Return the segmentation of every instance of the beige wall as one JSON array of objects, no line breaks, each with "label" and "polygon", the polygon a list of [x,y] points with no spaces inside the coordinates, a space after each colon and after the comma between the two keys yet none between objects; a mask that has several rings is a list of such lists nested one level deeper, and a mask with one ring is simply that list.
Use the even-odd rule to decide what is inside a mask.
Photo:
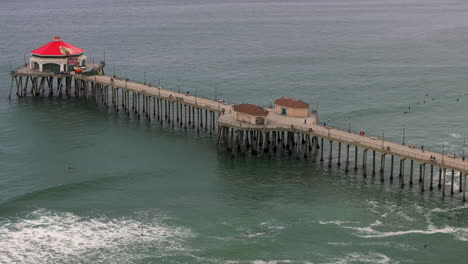
[{"label": "beige wall", "polygon": [[[236,112],[236,120],[241,122],[245,122],[251,124],[256,124],[256,116],[254,116],[246,114]],[[266,123],[266,117],[264,117],[265,121],[265,125]]]},{"label": "beige wall", "polygon": [[250,117],[252,116],[240,113],[237,112],[236,115],[236,120],[239,121],[249,123],[251,123],[251,119]]},{"label": "beige wall", "polygon": [[281,114],[281,109],[283,108],[287,108],[287,116],[294,117],[307,117],[308,115],[308,108],[296,108],[284,107],[277,105],[275,105],[275,112],[279,114]]}]

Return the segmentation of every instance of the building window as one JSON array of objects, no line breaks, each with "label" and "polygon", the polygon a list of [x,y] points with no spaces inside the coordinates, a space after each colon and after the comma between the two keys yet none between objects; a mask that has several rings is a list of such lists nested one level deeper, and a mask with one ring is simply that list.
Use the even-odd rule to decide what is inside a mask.
[{"label": "building window", "polygon": [[41,71],[46,72],[60,72],[60,66],[59,64],[51,63],[45,63],[47,64],[43,64],[43,70]]},{"label": "building window", "polygon": [[256,117],[256,121],[255,124],[260,125],[265,124],[265,118],[263,117]]},{"label": "building window", "polygon": [[287,108],[281,108],[281,115],[287,115]]}]

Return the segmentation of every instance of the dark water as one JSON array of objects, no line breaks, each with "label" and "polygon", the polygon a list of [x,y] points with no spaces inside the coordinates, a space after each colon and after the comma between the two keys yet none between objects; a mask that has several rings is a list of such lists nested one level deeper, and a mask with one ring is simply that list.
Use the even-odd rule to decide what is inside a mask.
[{"label": "dark water", "polygon": [[0,1],[0,263],[463,263],[468,255],[468,209],[457,196],[441,199],[439,189],[420,195],[417,184],[412,188],[361,176],[360,172],[345,174],[342,170],[286,157],[276,159],[245,157],[232,158],[216,151],[213,137],[143,122],[81,100],[66,98],[7,100],[9,61],[14,68],[22,64],[24,54],[48,42],[56,35],[86,50],[90,60],[100,60],[106,53],[107,71],[142,81],[146,71],[147,81],[198,93],[207,97],[218,96],[228,101],[268,105],[271,97],[294,96],[319,106],[319,119],[346,130],[350,114],[352,129],[380,136],[384,128],[386,138],[400,141],[406,125],[406,141],[440,151],[443,142],[448,153],[463,153],[463,138],[468,134],[468,87],[468,3],[464,1],[385,1],[381,0],[251,1],[202,0],[190,1],[53,1]]}]

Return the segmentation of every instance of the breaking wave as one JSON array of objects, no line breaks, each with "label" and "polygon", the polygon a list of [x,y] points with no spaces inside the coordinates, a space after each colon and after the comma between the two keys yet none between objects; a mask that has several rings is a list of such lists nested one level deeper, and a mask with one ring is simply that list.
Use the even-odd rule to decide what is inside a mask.
[{"label": "breaking wave", "polygon": [[[408,215],[408,211],[402,211],[402,208],[393,204],[378,205],[378,203],[370,202],[369,210],[373,213],[379,214],[378,219],[375,219],[373,223],[363,225],[361,222],[355,222],[338,220],[330,221],[319,221],[319,223],[324,225],[333,224],[345,229],[353,230],[356,236],[364,238],[379,238],[417,234],[425,235],[438,234],[445,234],[452,235],[457,241],[468,241],[468,227],[464,226],[453,226],[458,224],[454,222],[446,222],[446,215],[450,214],[452,217],[457,214],[464,215],[468,209],[467,205],[448,209],[435,208],[426,211],[420,206],[414,205],[411,211],[421,215],[421,219],[424,224],[423,228],[413,229],[404,227],[413,227],[416,220],[412,216]],[[386,225],[385,223],[389,217],[397,218],[398,222],[397,226]],[[390,223],[395,221],[397,219],[391,219]]]},{"label": "breaking wave", "polygon": [[185,240],[193,235],[189,229],[170,226],[164,223],[164,217],[150,213],[140,213],[130,217],[115,218],[99,217],[92,218],[79,216],[72,213],[62,213],[41,209],[30,213],[26,217],[12,219],[6,218],[0,220],[0,263],[45,263],[56,262],[79,263],[101,262],[116,263],[128,263],[147,258],[156,259],[164,257],[183,254],[192,251],[185,246]]}]

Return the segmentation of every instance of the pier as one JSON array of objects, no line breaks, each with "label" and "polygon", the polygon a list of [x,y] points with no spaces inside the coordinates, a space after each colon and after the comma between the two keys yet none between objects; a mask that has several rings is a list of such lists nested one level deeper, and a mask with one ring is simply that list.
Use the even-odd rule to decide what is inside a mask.
[{"label": "pier", "polygon": [[[216,135],[216,142],[219,151],[227,151],[231,156],[250,154],[262,157],[285,154],[293,156],[298,159],[307,159],[329,166],[344,167],[345,172],[361,170],[363,177],[371,176],[379,178],[381,182],[396,180],[395,171],[398,170],[398,181],[401,186],[412,186],[417,182],[421,192],[432,191],[437,186],[442,196],[446,195],[448,186],[451,196],[461,192],[462,201],[466,200],[466,177],[468,173],[468,163],[465,159],[417,148],[413,145],[400,144],[379,138],[356,134],[333,128],[329,124],[319,125],[317,118],[317,109],[309,109],[309,104],[297,99],[285,97],[276,100],[274,107],[266,108],[249,104],[236,105],[200,97],[178,91],[174,91],[158,85],[134,82],[122,77],[104,75],[105,62],[88,64],[85,50],[65,42],[58,35],[49,43],[31,52],[29,64],[10,72],[11,78],[9,99],[14,91],[19,98],[31,95],[35,97],[56,96],[71,96],[93,101],[100,105],[152,122],[166,123],[170,125]],[[455,177],[458,173],[458,191],[455,187]]]}]

